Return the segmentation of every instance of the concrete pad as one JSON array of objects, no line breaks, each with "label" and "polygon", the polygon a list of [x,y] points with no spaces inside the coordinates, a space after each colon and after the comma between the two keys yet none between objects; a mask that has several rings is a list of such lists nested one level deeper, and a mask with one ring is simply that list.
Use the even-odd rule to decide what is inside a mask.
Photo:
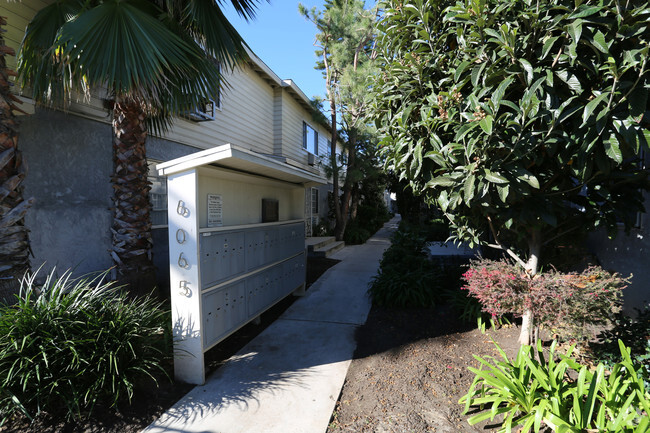
[{"label": "concrete pad", "polygon": [[325,431],[344,381],[356,344],[354,338],[355,326],[328,323],[308,322],[298,322],[280,319],[267,329],[211,376],[204,386],[198,386],[143,432],[150,433],[166,432],[227,433],[262,432],[275,433],[304,433]]},{"label": "concrete pad", "polygon": [[331,268],[316,282],[310,287],[305,297],[291,306],[281,317],[296,320],[306,320],[361,325],[366,321],[371,304],[367,292],[369,283],[377,271],[380,259],[384,250],[383,246],[362,246],[348,246],[344,248],[350,252],[344,261]]}]

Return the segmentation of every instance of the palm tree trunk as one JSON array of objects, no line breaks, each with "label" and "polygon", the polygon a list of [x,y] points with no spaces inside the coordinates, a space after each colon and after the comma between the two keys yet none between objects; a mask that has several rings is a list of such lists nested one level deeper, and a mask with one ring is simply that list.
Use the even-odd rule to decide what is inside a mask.
[{"label": "palm tree trunk", "polygon": [[10,91],[11,84],[9,77],[16,74],[7,68],[5,55],[15,55],[14,50],[5,45],[2,26],[6,25],[6,20],[0,16],[0,300],[4,299],[9,302],[13,300],[13,294],[17,294],[20,284],[20,280],[26,271],[30,270],[29,256],[31,252],[28,231],[24,223],[24,217],[28,209],[33,203],[33,198],[23,200],[23,183],[26,173],[26,167],[23,161],[21,152],[17,148],[19,135],[18,124],[14,111],[20,111],[15,104],[18,100]]},{"label": "palm tree trunk", "polygon": [[147,137],[146,116],[142,102],[129,97],[115,101],[113,109],[113,127],[114,133],[113,150],[114,173],[111,179],[114,191],[113,225],[112,230],[113,241],[111,254],[118,272],[118,279],[123,283],[128,284],[131,293],[137,295],[145,294],[152,290],[155,284],[154,268],[151,258],[152,243],[150,213],[151,207],[149,199],[150,183],[147,177],[148,171],[145,142]]}]

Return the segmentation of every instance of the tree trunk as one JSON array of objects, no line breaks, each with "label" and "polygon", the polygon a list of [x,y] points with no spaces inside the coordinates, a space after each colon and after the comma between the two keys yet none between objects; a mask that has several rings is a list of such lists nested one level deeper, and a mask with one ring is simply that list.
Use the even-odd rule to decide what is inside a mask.
[{"label": "tree trunk", "polygon": [[349,135],[348,152],[348,156],[346,174],[341,201],[341,210],[340,208],[341,217],[339,221],[337,218],[337,223],[334,229],[334,234],[337,240],[339,241],[343,240],[349,217],[352,189],[354,183],[353,178],[356,161],[356,134],[352,130]]},{"label": "tree trunk", "polygon": [[15,300],[13,295],[18,293],[21,279],[25,272],[30,270],[29,256],[31,252],[28,230],[25,226],[24,219],[26,213],[33,203],[33,198],[23,200],[23,182],[27,171],[21,153],[18,149],[18,138],[19,134],[18,123],[14,111],[20,111],[15,104],[20,101],[9,91],[12,84],[8,78],[16,74],[7,68],[5,55],[15,55],[14,51],[5,44],[2,34],[6,20],[0,16],[0,300],[11,302]]},{"label": "tree trunk", "polygon": [[[337,118],[336,103],[334,99],[334,93],[333,89],[328,88],[328,92],[330,97],[331,123],[331,142],[330,157],[332,168],[333,195],[335,222],[334,234],[337,240],[342,240],[342,234],[340,229],[343,224],[343,218],[340,201],[339,192],[339,170],[336,153],[338,136],[337,125]],[[341,236],[336,234],[341,232]]]},{"label": "tree trunk", "polygon": [[[525,268],[530,279],[534,278],[538,271],[541,248],[542,244],[540,230],[532,230],[529,242],[529,258]],[[520,345],[527,345],[531,344],[533,331],[535,329],[533,312],[529,309],[526,309],[522,316],[522,327],[520,332],[519,341]]]},{"label": "tree trunk", "polygon": [[147,137],[146,118],[142,102],[127,96],[115,102],[113,110],[113,127],[114,131],[113,150],[114,173],[111,179],[114,191],[113,225],[111,230],[113,239],[111,255],[116,266],[119,282],[129,285],[129,292],[134,295],[143,295],[151,292],[155,285],[154,267],[151,258],[152,243],[150,213],[151,207],[149,198],[150,184],[147,177],[148,173],[145,142]]},{"label": "tree trunk", "polygon": [[353,187],[351,202],[350,213],[350,220],[352,221],[356,220],[361,193],[359,182],[356,182]]}]

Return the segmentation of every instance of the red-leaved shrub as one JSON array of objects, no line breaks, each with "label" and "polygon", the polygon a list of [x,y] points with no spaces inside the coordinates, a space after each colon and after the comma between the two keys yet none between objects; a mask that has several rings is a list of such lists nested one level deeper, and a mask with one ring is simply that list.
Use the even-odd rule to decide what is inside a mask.
[{"label": "red-leaved shrub", "polygon": [[616,274],[612,274],[599,267],[590,267],[580,273],[562,273],[552,270],[530,277],[523,268],[504,260],[498,261],[482,259],[471,263],[469,270],[462,276],[466,283],[463,288],[480,301],[485,311],[497,317],[509,313],[519,316],[526,310],[531,310],[536,325],[542,325],[551,329],[565,339],[585,337],[587,325],[606,323],[621,308],[622,290],[629,281]]}]

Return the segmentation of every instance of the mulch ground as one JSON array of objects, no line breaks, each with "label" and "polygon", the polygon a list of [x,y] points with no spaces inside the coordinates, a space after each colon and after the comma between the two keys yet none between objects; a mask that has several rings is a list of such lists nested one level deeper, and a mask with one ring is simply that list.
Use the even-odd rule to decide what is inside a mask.
[{"label": "mulch ground", "polygon": [[478,362],[472,356],[497,356],[493,340],[501,346],[509,356],[514,356],[518,348],[517,339],[519,331],[516,327],[489,330],[484,334],[477,329],[459,321],[455,312],[444,306],[428,309],[387,309],[374,306],[365,325],[361,326],[356,333],[358,346],[327,433],[355,432],[392,433],[418,432],[471,433],[497,431],[486,422],[471,427],[466,421],[468,416],[463,414],[464,407],[457,402],[468,390],[474,377],[467,367],[478,367]]}]

